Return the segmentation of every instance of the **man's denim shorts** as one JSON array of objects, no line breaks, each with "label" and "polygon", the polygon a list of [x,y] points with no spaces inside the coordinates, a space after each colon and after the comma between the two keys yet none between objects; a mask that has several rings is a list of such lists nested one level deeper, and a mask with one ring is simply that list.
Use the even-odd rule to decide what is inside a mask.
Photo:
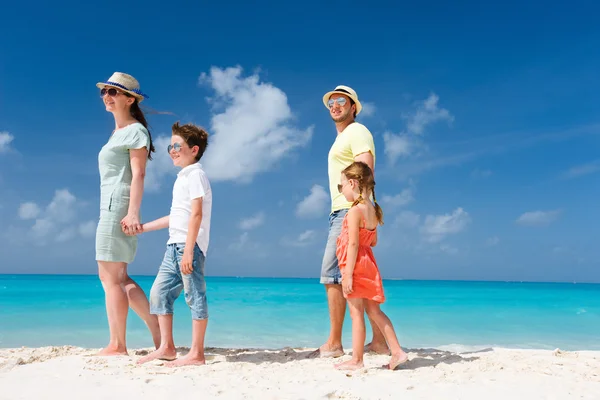
[{"label": "man's denim shorts", "polygon": [[184,250],[185,243],[168,243],[164,258],[154,282],[150,294],[150,314],[163,315],[173,314],[174,303],[183,289],[185,300],[190,309],[193,319],[208,319],[208,314],[207,309],[206,286],[204,275],[204,269],[205,257],[197,244],[195,244],[193,254],[193,272],[190,274],[181,274],[180,265]]},{"label": "man's denim shorts", "polygon": [[322,262],[321,275],[320,282],[323,284],[341,284],[341,274],[336,253],[337,239],[341,232],[343,220],[348,211],[346,208],[332,212],[329,216],[329,232],[326,246]]}]

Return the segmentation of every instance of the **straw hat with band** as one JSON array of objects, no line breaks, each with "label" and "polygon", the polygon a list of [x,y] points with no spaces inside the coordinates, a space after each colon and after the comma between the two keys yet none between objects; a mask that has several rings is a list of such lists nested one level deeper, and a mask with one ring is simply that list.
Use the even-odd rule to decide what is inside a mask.
[{"label": "straw hat with band", "polygon": [[117,88],[131,95],[136,98],[140,103],[144,98],[148,98],[148,96],[140,91],[140,86],[138,81],[131,75],[119,72],[115,72],[107,81],[103,82],[99,82],[95,85],[99,88],[112,87]]},{"label": "straw hat with band", "polygon": [[326,93],[323,97],[323,102],[325,106],[329,110],[328,101],[332,94],[336,93],[345,95],[352,99],[356,105],[356,116],[362,111],[362,106],[355,91],[348,86],[342,85],[338,85],[334,90]]}]

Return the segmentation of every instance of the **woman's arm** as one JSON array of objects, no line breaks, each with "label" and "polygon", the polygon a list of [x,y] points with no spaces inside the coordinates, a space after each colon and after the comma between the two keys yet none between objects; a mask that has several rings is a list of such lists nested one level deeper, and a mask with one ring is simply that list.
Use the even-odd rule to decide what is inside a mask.
[{"label": "woman's arm", "polygon": [[139,216],[144,188],[144,182],[147,157],[148,153],[145,147],[138,149],[130,149],[130,162],[132,173],[132,179],[130,193],[130,199],[128,213],[121,222],[125,229],[131,234],[140,233],[142,228],[139,220]]}]

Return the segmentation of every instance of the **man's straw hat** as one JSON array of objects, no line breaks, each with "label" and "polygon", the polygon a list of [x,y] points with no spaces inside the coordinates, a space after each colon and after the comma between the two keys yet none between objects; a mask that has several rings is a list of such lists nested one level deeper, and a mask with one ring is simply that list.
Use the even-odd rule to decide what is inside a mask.
[{"label": "man's straw hat", "polygon": [[329,110],[328,101],[332,94],[339,93],[347,96],[353,100],[356,105],[356,116],[362,111],[362,106],[358,99],[358,97],[356,93],[351,87],[343,85],[338,85],[334,90],[326,93],[323,97],[323,102],[325,106]]}]

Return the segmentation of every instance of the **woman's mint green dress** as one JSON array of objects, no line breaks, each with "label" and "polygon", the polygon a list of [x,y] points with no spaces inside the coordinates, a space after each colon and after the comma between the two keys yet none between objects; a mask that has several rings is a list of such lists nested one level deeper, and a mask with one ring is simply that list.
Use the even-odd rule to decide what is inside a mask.
[{"label": "woman's mint green dress", "polygon": [[96,233],[96,261],[131,263],[134,260],[137,248],[137,237],[124,235],[119,222],[128,214],[132,176],[129,149],[139,149],[145,147],[149,150],[150,138],[147,130],[141,123],[135,123],[115,131],[99,153],[98,158],[101,186],[100,215]]}]

